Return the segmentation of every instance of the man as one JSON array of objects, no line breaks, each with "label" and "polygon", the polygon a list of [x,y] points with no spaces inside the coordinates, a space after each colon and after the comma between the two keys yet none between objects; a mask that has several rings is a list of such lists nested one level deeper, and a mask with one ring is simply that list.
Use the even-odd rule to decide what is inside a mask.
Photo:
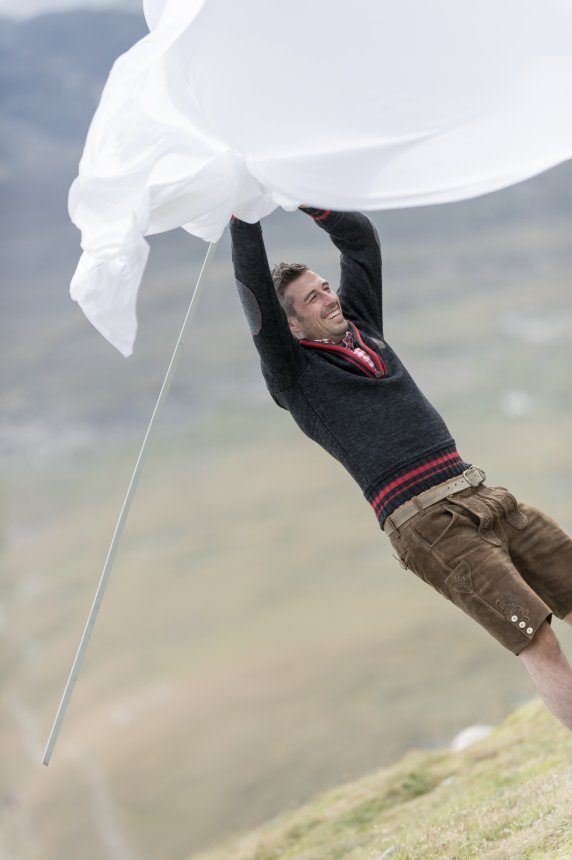
[{"label": "man", "polygon": [[552,519],[528,504],[519,503],[505,488],[486,486],[484,471],[462,459],[444,421],[421,392],[384,336],[382,308],[382,275],[379,239],[371,220],[359,213],[328,211],[302,206],[302,210],[327,232],[341,254],[341,274],[339,291],[305,265],[279,263],[270,272],[260,223],[250,224],[233,217],[230,226],[236,282],[269,391],[277,405],[288,410],[303,432],[336,457],[355,478],[389,538],[403,567],[408,568],[473,618],[510,651],[520,657],[546,705],[572,731],[572,671],[551,628],[552,613],[572,625],[572,541]]}]

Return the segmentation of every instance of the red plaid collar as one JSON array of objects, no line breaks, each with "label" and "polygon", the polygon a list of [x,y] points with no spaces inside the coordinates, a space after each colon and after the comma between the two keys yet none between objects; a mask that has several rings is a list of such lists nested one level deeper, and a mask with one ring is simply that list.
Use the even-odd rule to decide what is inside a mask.
[{"label": "red plaid collar", "polygon": [[340,346],[353,353],[365,362],[372,370],[376,371],[376,365],[372,358],[367,351],[358,346],[355,345],[354,336],[351,328],[348,328],[341,342],[337,344],[331,339],[314,339],[314,342],[329,344]]},{"label": "red plaid collar", "polygon": [[353,334],[349,328],[348,329],[344,337],[342,342],[344,347],[353,351],[355,347],[354,342]]},{"label": "red plaid collar", "polygon": [[[353,334],[349,328],[348,329],[341,343],[344,347],[353,351],[355,347],[354,342]],[[331,339],[313,339],[317,342],[324,343],[329,343],[334,344],[335,342]]]}]

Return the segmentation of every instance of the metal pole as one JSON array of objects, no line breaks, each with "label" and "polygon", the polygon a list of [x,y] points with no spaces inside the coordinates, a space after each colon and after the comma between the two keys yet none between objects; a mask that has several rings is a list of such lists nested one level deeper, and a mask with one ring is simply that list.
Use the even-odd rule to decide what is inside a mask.
[{"label": "metal pole", "polygon": [[143,466],[151,433],[170,389],[175,370],[180,357],[184,336],[192,318],[195,301],[215,251],[217,242],[209,245],[201,270],[164,379],[139,454],[123,504],[87,621],[69,676],[46,747],[42,761],[44,765],[48,766],[77,679],[104,594],[114,558],[137,486]]}]

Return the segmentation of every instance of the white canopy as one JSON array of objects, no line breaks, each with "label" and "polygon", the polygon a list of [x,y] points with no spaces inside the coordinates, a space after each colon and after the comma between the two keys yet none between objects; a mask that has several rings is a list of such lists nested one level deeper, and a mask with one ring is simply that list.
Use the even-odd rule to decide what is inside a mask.
[{"label": "white canopy", "polygon": [[126,356],[131,353],[136,331],[135,300],[149,250],[143,236],[179,227],[209,242],[219,239],[232,213],[253,223],[279,206],[293,210],[300,202],[321,208],[375,210],[454,201],[496,190],[527,178],[572,157],[572,6],[568,0],[480,0],[376,0],[289,0],[285,4],[260,0],[145,0],[145,14],[151,32],[115,62],[87,136],[79,173],[70,191],[70,216],[82,232],[83,253],[72,282],[71,292],[95,327]]}]

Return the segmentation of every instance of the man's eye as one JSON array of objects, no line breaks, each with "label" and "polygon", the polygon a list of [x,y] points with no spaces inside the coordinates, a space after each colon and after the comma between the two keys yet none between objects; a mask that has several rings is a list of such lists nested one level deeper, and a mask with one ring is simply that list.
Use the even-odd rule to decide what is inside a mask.
[{"label": "man's eye", "polygon": [[313,302],[316,300],[317,296],[315,295],[313,295],[310,299],[310,300],[308,301]]}]

